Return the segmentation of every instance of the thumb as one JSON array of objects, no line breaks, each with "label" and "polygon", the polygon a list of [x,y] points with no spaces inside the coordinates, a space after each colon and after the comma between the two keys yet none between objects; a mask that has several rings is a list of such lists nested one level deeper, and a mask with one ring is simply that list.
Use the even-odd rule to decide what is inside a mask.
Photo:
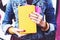
[{"label": "thumb", "polygon": [[13,28],[18,32],[25,32],[25,30],[16,28]]}]

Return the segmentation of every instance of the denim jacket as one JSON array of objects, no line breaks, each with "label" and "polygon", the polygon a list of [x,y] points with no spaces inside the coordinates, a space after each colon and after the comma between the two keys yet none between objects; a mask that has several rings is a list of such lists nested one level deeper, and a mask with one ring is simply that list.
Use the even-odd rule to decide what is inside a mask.
[{"label": "denim jacket", "polygon": [[[45,35],[49,35],[52,31],[53,32],[57,29],[55,29],[56,27],[56,22],[54,12],[54,10],[51,0],[33,0],[32,5],[38,6],[42,8],[42,13],[46,16],[46,20],[49,24],[50,25],[50,29],[46,32],[43,32],[39,27],[38,25],[37,28],[37,33],[35,34],[29,34],[26,36],[21,37],[25,40],[30,39],[34,39],[32,40],[36,39],[39,40],[39,38],[44,38]],[[28,3],[27,2],[26,0],[11,0],[7,3],[5,15],[3,22],[2,28],[5,33],[5,34],[9,34],[6,32],[8,28],[12,25],[12,19],[15,19],[15,26],[12,27],[18,28],[18,13],[17,15],[18,11],[18,8],[16,7],[21,6],[23,6]],[[53,34],[53,33],[52,33],[52,34]]]}]

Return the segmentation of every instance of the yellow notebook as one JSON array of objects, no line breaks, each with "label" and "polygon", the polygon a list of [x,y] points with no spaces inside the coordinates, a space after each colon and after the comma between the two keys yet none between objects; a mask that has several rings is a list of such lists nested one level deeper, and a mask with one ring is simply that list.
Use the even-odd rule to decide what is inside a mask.
[{"label": "yellow notebook", "polygon": [[24,29],[26,31],[24,32],[20,32],[20,34],[24,34],[35,33],[37,32],[36,26],[36,22],[35,24],[29,17],[29,13],[30,14],[35,11],[35,6],[33,5],[29,5],[25,6],[18,6],[18,15],[19,25],[19,29]]}]

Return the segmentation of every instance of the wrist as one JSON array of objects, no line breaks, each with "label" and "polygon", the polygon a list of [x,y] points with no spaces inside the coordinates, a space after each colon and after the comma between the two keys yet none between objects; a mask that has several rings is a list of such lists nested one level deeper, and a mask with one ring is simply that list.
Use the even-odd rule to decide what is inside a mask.
[{"label": "wrist", "polygon": [[46,21],[45,27],[41,28],[42,31],[46,31],[50,29],[48,28],[50,28],[48,23]]},{"label": "wrist", "polygon": [[13,30],[13,26],[12,26],[8,28],[8,31],[10,34],[14,34]]}]

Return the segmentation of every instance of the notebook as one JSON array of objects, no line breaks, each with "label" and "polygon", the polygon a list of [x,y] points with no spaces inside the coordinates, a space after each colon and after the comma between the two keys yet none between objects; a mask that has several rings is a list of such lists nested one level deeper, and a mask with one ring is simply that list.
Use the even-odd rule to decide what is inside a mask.
[{"label": "notebook", "polygon": [[35,6],[33,5],[29,5],[25,6],[18,6],[18,17],[19,25],[19,29],[24,29],[26,31],[24,32],[20,32],[20,34],[25,34],[36,33],[37,32],[36,23],[32,21],[29,17],[29,13],[30,14],[33,12],[35,12]]}]

